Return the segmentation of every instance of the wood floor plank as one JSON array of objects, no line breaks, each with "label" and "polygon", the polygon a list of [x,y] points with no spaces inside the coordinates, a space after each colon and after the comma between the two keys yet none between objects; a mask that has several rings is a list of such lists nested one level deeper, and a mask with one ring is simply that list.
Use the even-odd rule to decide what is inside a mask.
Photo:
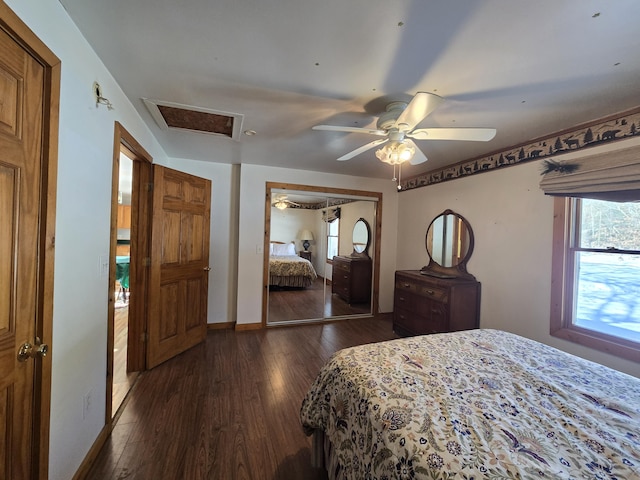
[{"label": "wood floor plank", "polygon": [[99,455],[87,478],[94,480],[154,479],[189,480],[219,479],[230,480],[325,480],[327,474],[310,466],[310,438],[305,436],[298,420],[302,399],[321,367],[335,351],[350,346],[395,338],[389,315],[372,318],[344,320],[326,324],[288,326],[251,331],[210,330],[205,342],[141,375],[133,389],[110,438]]}]

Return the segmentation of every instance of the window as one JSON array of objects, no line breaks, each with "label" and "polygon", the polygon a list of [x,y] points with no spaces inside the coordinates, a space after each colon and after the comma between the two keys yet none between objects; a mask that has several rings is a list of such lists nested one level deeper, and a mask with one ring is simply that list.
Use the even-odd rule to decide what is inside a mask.
[{"label": "window", "polygon": [[640,202],[617,202],[584,198],[557,198],[555,206],[552,291],[551,334],[578,343],[635,361],[640,361]]},{"label": "window", "polygon": [[338,256],[339,234],[339,219],[337,218],[332,221],[328,223],[327,232],[327,260],[332,260],[334,256]]}]

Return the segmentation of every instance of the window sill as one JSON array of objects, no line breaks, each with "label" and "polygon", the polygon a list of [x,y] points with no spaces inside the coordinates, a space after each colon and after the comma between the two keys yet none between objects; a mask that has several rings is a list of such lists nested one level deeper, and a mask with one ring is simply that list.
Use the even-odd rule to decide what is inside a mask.
[{"label": "window sill", "polygon": [[640,344],[620,338],[615,337],[579,327],[573,326],[569,328],[560,328],[550,331],[551,336],[563,339],[578,344],[601,351],[620,358],[640,363]]}]

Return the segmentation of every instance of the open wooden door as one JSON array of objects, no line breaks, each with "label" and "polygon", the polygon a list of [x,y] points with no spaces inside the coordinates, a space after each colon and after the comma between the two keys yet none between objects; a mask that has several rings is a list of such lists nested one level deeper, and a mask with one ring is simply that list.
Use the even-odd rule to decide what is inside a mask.
[{"label": "open wooden door", "polygon": [[211,194],[211,184],[209,180],[159,166],[154,164],[153,175],[153,213],[151,243],[151,257],[148,304],[148,323],[147,368],[152,368],[199,343],[205,339],[207,330],[206,323],[209,264],[210,202]]}]

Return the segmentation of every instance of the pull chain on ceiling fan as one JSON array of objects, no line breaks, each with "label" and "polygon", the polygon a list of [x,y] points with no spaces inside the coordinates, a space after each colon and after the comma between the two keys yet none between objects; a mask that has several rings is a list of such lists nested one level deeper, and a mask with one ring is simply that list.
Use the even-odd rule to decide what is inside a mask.
[{"label": "pull chain on ceiling fan", "polygon": [[[400,172],[402,164],[408,161],[412,166],[426,162],[427,158],[411,139],[421,140],[491,141],[497,133],[495,128],[432,128],[414,129],[418,124],[438,107],[443,100],[440,96],[426,92],[418,92],[408,104],[404,102],[392,102],[388,104],[384,113],[380,115],[376,125],[377,129],[328,125],[317,125],[311,128],[315,130],[334,131],[352,133],[362,133],[384,137],[373,141],[358,148],[338,158],[337,161],[346,161],[375,147],[382,146],[376,150],[376,157],[383,162],[394,166],[394,181],[398,180],[398,189],[400,189]],[[398,169],[398,177],[396,178],[396,165]]]}]

